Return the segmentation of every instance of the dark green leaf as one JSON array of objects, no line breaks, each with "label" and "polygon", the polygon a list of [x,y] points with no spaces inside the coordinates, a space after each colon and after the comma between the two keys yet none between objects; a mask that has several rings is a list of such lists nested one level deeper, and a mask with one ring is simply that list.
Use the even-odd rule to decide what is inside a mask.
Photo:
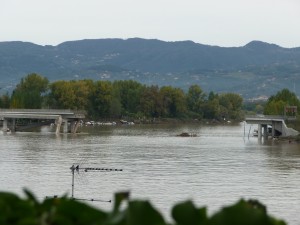
[{"label": "dark green leaf", "polygon": [[128,210],[128,217],[127,224],[130,225],[162,225],[166,224],[161,214],[155,209],[153,207],[148,201],[133,201],[129,203]]},{"label": "dark green leaf", "polygon": [[181,203],[174,206],[172,210],[172,216],[178,225],[197,225],[204,224],[205,221],[206,223],[207,217],[206,212],[206,208],[203,208],[197,209],[191,201],[188,201]]}]

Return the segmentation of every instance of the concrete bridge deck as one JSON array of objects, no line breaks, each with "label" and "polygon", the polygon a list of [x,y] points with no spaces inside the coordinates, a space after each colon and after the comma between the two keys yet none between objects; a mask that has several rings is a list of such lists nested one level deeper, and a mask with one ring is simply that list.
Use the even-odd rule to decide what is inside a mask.
[{"label": "concrete bridge deck", "polygon": [[[270,135],[273,137],[279,136],[286,137],[291,136],[295,136],[299,134],[299,132],[291,128],[288,128],[285,122],[285,120],[294,120],[297,118],[293,117],[276,116],[270,115],[272,116],[266,115],[260,115],[258,116],[247,116],[245,120],[248,124],[258,124],[258,137],[261,138],[263,134],[264,138],[266,138]],[[268,132],[268,126],[272,129],[271,133]],[[263,128],[263,133],[262,131]]]},{"label": "concrete bridge deck", "polygon": [[[71,132],[76,133],[79,124],[78,121],[85,118],[85,112],[83,111],[64,110],[56,109],[0,109],[0,120],[3,120],[3,131],[7,131],[9,129],[12,131],[16,131],[16,119],[26,119],[49,120],[54,120],[56,125],[56,133],[59,133],[62,124],[64,125],[63,132],[66,133],[70,130]],[[8,124],[11,120],[11,124],[10,129],[8,126]],[[68,125],[70,122],[70,129],[68,129]]]}]

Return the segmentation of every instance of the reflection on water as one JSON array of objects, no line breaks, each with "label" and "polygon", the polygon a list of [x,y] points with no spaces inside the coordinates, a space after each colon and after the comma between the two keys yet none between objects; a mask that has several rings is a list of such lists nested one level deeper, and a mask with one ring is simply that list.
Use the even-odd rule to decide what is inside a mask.
[{"label": "reflection on water", "polygon": [[[300,149],[298,144],[269,140],[261,143],[255,138],[244,134],[244,125],[228,126],[172,125],[136,125],[134,126],[96,127],[88,127],[81,129],[81,133],[76,135],[66,134],[55,135],[48,127],[44,127],[41,132],[33,133],[0,134],[0,168],[1,172],[0,181],[0,190],[22,193],[22,187],[28,187],[41,199],[46,196],[67,194],[71,194],[71,172],[70,167],[74,163],[90,167],[97,167],[120,168],[124,172],[81,172],[75,174],[75,197],[82,198],[93,198],[107,200],[112,199],[113,192],[130,189],[132,198],[150,199],[155,206],[165,213],[165,217],[169,218],[170,207],[176,202],[192,198],[198,206],[207,205],[209,212],[214,212],[226,204],[232,204],[242,197],[258,199],[268,206],[269,212],[279,218],[283,218],[293,225],[299,224],[300,218],[300,201],[298,197],[300,189]],[[93,205],[107,210],[112,207],[109,203],[92,203]],[[198,137],[176,137],[183,132],[195,133]]]}]

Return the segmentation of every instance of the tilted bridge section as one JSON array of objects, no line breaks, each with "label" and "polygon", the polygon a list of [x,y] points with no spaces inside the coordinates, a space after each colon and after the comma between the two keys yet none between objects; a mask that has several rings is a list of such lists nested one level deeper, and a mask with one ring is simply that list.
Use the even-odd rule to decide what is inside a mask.
[{"label": "tilted bridge section", "polygon": [[54,122],[56,126],[56,133],[60,133],[61,126],[63,126],[63,132],[66,133],[70,132],[72,133],[76,133],[79,126],[79,121],[85,118],[85,112],[83,111],[64,110],[56,109],[0,109],[0,118],[3,122],[3,126],[2,130],[5,132],[9,130],[13,132],[16,131],[16,119],[28,119],[45,120],[49,120]]},{"label": "tilted bridge section", "polygon": [[[291,120],[295,120],[296,118],[294,117],[278,116],[260,115],[258,116],[246,116],[246,117],[245,121],[249,124],[258,124],[258,138],[265,137],[263,138],[268,138],[269,134],[273,137],[274,137],[283,136],[281,137],[295,136],[299,134],[299,132],[291,128],[288,128],[285,122],[286,119]],[[268,132],[268,126],[272,129],[271,132]]]}]

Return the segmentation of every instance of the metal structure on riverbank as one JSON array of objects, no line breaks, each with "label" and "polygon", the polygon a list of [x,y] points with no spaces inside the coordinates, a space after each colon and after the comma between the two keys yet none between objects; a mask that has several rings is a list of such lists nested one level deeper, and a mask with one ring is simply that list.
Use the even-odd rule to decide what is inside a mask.
[{"label": "metal structure on riverbank", "polygon": [[[0,118],[3,122],[3,126],[2,130],[5,132],[9,131],[14,132],[17,130],[17,120],[23,119],[27,119],[39,121],[37,124],[44,125],[46,120],[49,124],[53,122],[56,126],[56,133],[60,133],[61,126],[63,125],[63,132],[66,133],[70,132],[72,133],[76,133],[79,126],[79,121],[85,118],[85,112],[83,111],[64,110],[56,109],[0,109]],[[31,124],[26,124],[29,125]]]}]

